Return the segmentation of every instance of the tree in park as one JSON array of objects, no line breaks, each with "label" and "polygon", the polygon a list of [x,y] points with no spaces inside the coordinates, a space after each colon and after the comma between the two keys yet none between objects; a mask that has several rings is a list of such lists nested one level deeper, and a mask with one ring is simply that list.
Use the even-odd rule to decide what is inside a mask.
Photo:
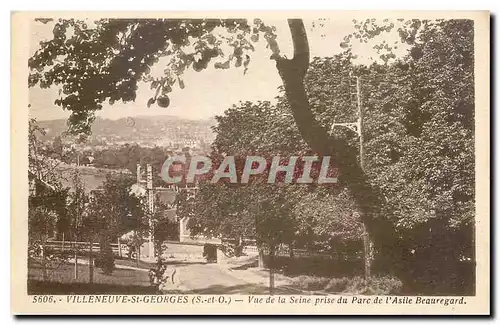
[{"label": "tree in park", "polygon": [[[276,186],[269,185],[263,177],[247,185],[226,183],[223,179],[217,184],[200,183],[201,188],[192,206],[189,225],[194,235],[202,232],[206,236],[218,237],[222,235],[228,238],[253,237],[258,239],[258,243],[268,244],[270,239],[280,239],[276,237],[269,237],[263,232],[259,232],[256,226],[259,218],[265,218],[266,209],[260,209],[259,204],[272,201],[274,190],[281,196],[285,194]],[[283,132],[281,126],[285,127],[287,122],[283,120],[277,109],[268,102],[261,102],[257,103],[245,102],[228,109],[225,115],[216,117],[218,124],[214,127],[216,138],[212,146],[212,161],[221,161],[223,155],[231,155],[237,157],[237,168],[241,172],[246,156],[255,154],[271,158],[275,154],[292,152],[295,143],[284,137],[276,137],[274,132]],[[273,231],[279,231],[278,227],[273,227]],[[281,139],[286,139],[281,143],[277,142]]]},{"label": "tree in park", "polygon": [[[168,94],[176,85],[184,89],[182,74],[188,67],[200,72],[213,61],[215,68],[224,69],[234,66],[248,69],[254,42],[262,38],[266,41],[283,82],[284,100],[305,146],[314,153],[332,156],[339,168],[340,188],[348,188],[379,253],[387,261],[380,264],[398,267],[406,260],[402,230],[405,225],[428,227],[429,210],[446,223],[438,227],[449,229],[447,215],[453,212],[454,228],[467,223],[473,210],[470,173],[461,174],[453,171],[454,166],[471,167],[470,142],[464,139],[473,132],[473,93],[471,84],[473,61],[473,29],[470,22],[465,20],[433,21],[409,20],[399,31],[402,40],[410,46],[409,56],[397,64],[387,65],[394,56],[387,44],[379,44],[385,64],[353,70],[359,75],[371,77],[394,71],[396,79],[390,82],[401,83],[406,87],[394,89],[383,82],[368,98],[367,120],[379,121],[366,137],[367,147],[389,149],[382,154],[375,150],[366,150],[375,156],[364,174],[357,160],[358,150],[352,141],[335,133],[331,136],[328,132],[328,107],[323,104],[320,87],[306,89],[310,65],[309,45],[303,22],[299,19],[288,20],[294,51],[293,58],[289,59],[281,55],[276,40],[275,29],[259,19],[249,22],[244,19],[207,20],[157,19],[138,20],[102,19],[89,26],[84,21],[60,19],[54,26],[54,39],[41,43],[41,48],[29,61],[30,69],[29,84],[43,87],[62,86],[61,98],[55,104],[72,112],[69,119],[71,132],[89,132],[95,111],[102,109],[102,102],[131,101],[135,99],[138,82],[145,81],[151,84],[153,95],[147,105],[157,104],[164,107],[169,105]],[[357,32],[347,36],[341,45],[349,50],[351,39],[364,41],[394,28],[394,24],[385,21],[379,25],[369,20],[356,23]],[[402,171],[411,172],[410,164],[423,148],[429,160],[412,174],[409,183],[401,180]],[[155,79],[150,76],[150,67],[163,57],[168,59],[164,77]],[[329,97],[333,102],[342,102],[342,98],[330,92]],[[229,37],[221,36],[214,31],[222,28],[229,32]],[[222,53],[223,44],[230,45],[231,53]],[[405,136],[399,147],[393,141],[399,136]],[[395,194],[396,199],[389,199],[383,192]],[[425,208],[413,210],[406,203]],[[426,176],[432,180],[432,186],[426,186]],[[393,188],[392,183],[398,174],[400,179]],[[443,137],[430,136],[435,131]],[[450,136],[458,132],[459,139]],[[404,201],[414,197],[413,203]],[[319,86],[324,75],[317,80]],[[387,114],[377,115],[378,110]],[[446,172],[438,175],[443,168]]]},{"label": "tree in park", "polygon": [[115,242],[120,235],[134,229],[141,235],[148,231],[144,207],[139,198],[130,193],[131,185],[134,184],[134,179],[125,175],[121,175],[115,176],[108,174],[104,183],[102,189],[94,191],[93,197],[90,202],[89,211],[89,215],[83,222],[83,226],[86,231],[88,240],[92,242],[97,239],[100,244],[100,252],[95,264],[102,268],[104,272],[111,273],[114,267],[114,259],[110,243]]},{"label": "tree in park", "polygon": [[71,218],[71,223],[70,232],[68,238],[75,241],[81,241],[86,238],[82,238],[82,230],[81,228],[83,220],[86,214],[86,210],[89,204],[89,200],[88,193],[86,193],[84,184],[80,174],[77,170],[72,177],[73,187],[73,191],[69,193],[68,197],[67,208],[67,213]]},{"label": "tree in park", "polygon": [[70,224],[70,217],[66,210],[66,205],[68,194],[68,189],[63,187],[62,182],[62,175],[55,170],[56,164],[47,158],[42,152],[40,136],[45,134],[45,131],[40,127],[35,119],[29,119],[28,142],[29,148],[28,155],[28,169],[30,184],[30,193],[28,201],[28,257],[35,259],[39,259],[42,266],[44,280],[47,275],[47,264],[50,260],[49,255],[45,246],[47,240],[68,231]]},{"label": "tree in park", "polygon": [[28,160],[30,172],[39,180],[43,180],[43,182],[50,185],[57,192],[62,191],[63,189],[62,178],[63,180],[62,174],[57,169],[58,162],[51,159],[47,159],[46,152],[44,152],[40,138],[46,134],[45,130],[41,127],[39,125],[36,119],[29,119],[28,142]]},{"label": "tree in park", "polygon": [[[371,68],[365,77],[368,109],[366,114],[367,126],[367,171],[369,177],[387,199],[383,208],[385,213],[390,215],[397,232],[402,247],[406,247],[406,282],[423,283],[436,283],[434,291],[474,294],[474,218],[475,214],[474,111],[474,22],[467,20],[451,20],[434,22],[413,20],[406,24],[408,28],[399,30],[403,41],[411,44],[411,49],[405,58],[391,65],[378,65]],[[439,247],[439,253],[434,251]]]},{"label": "tree in park", "polygon": [[42,153],[39,137],[45,134],[45,130],[41,129],[34,118],[29,121],[29,132],[28,136],[29,152],[28,150],[29,173],[32,180],[32,186],[28,204],[29,206],[29,227],[30,240],[36,240],[44,242],[51,236],[63,234],[69,230],[69,217],[66,211],[66,202],[68,195],[68,188],[65,188],[62,183],[62,176],[56,169],[56,163],[48,159]]},{"label": "tree in park", "polygon": [[[178,213],[182,217],[184,212],[189,218],[189,226],[192,234],[220,238],[255,238],[259,249],[272,253],[281,245],[288,245],[292,254],[295,243],[311,247],[321,241],[328,247],[332,232],[336,235],[342,233],[342,241],[352,239],[359,240],[359,226],[351,212],[356,209],[351,198],[346,195],[328,195],[328,191],[342,194],[339,188],[295,184],[291,186],[267,183],[267,175],[252,178],[250,184],[236,184],[220,181],[216,184],[201,181],[199,190],[186,210],[181,204]],[[270,158],[276,154],[284,157],[306,155],[309,151],[285,106],[281,105],[275,106],[268,102],[244,102],[227,109],[223,116],[215,117],[218,123],[214,128],[216,135],[212,148],[212,161],[218,161],[225,155],[236,156],[237,174],[241,172],[245,156],[256,155]],[[346,237],[345,230],[350,227],[357,229]],[[342,211],[345,215],[339,216]]]},{"label": "tree in park", "polygon": [[[408,54],[389,63],[387,58],[394,57],[393,50],[396,45],[377,45],[384,62],[355,67],[362,78],[362,96],[364,109],[365,169],[367,178],[383,199],[381,212],[393,228],[404,258],[390,265],[390,269],[399,269],[399,276],[420,291],[424,290],[461,293],[471,293],[474,280],[474,134],[474,75],[473,22],[465,20],[426,21],[408,20],[398,30],[402,43],[409,46]],[[314,114],[326,126],[334,122],[355,120],[349,98],[349,86],[346,78],[336,78],[349,70],[350,47],[346,42],[344,54],[330,58],[315,58],[311,63],[305,82]],[[357,23],[359,39],[364,40],[386,30],[367,21]],[[348,130],[335,129],[335,136],[344,139],[355,148],[357,141]],[[439,253],[435,252],[435,247],[440,247]],[[435,283],[431,289],[427,283]]]}]

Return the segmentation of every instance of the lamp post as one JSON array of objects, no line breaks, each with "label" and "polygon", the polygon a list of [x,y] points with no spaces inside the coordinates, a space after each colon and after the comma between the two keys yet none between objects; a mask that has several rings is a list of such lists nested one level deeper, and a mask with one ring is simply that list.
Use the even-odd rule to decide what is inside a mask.
[{"label": "lamp post", "polygon": [[[360,77],[356,75],[356,92],[350,94],[356,96],[357,100],[358,118],[357,122],[339,123],[333,123],[331,126],[331,132],[337,126],[347,127],[349,129],[357,133],[359,140],[359,146],[360,166],[362,171],[364,172],[364,148],[363,125],[363,113],[361,97],[361,86]],[[371,262],[373,255],[373,244],[370,238],[364,222],[363,223],[363,233],[364,255],[365,277],[366,279],[370,278],[371,274]]]}]

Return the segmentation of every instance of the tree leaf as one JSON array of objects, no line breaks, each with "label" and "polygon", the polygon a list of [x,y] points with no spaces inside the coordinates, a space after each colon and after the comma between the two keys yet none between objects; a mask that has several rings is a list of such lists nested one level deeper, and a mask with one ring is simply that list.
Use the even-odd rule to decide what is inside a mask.
[{"label": "tree leaf", "polygon": [[150,106],[156,102],[156,99],[154,98],[150,98],[147,103],[147,107],[150,108]]}]

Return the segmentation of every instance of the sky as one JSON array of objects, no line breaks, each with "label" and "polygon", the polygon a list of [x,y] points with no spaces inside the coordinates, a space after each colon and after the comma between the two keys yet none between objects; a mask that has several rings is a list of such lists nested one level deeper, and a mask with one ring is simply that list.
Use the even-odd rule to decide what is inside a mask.
[{"label": "sky", "polygon": [[[147,115],[151,116],[160,115],[172,115],[190,119],[205,119],[222,114],[227,109],[241,101],[253,101],[266,100],[273,101],[278,94],[277,89],[282,83],[273,60],[269,59],[271,52],[265,48],[266,42],[261,39],[255,46],[247,73],[244,76],[242,68],[233,68],[226,70],[216,70],[211,63],[208,69],[198,72],[190,69],[184,74],[183,79],[186,86],[183,90],[175,86],[169,95],[171,105],[167,108],[161,108],[156,105],[146,106],[148,99],[154,95],[148,84],[140,84],[135,102],[124,103],[120,101],[111,106],[104,102],[104,108],[95,115],[105,118],[115,119]],[[323,27],[318,27],[317,20],[314,28],[312,20],[304,20],[311,52],[311,58],[315,56],[325,57],[337,54],[342,51],[339,45],[345,36],[354,31],[354,25],[351,17],[325,21]],[[47,120],[65,118],[69,117],[69,113],[53,103],[58,97],[58,90],[54,87],[47,89],[42,89],[35,87],[30,89],[30,116],[42,120]],[[265,20],[266,24],[276,26],[281,54],[285,54],[288,58],[292,57],[292,46],[287,21],[283,20]],[[31,55],[38,49],[40,41],[52,38],[53,23],[44,24],[37,22],[33,22],[30,27],[31,31],[30,47]],[[372,47],[374,43],[361,43],[353,42],[353,52],[359,56],[359,62],[368,63],[371,57],[377,57]],[[165,68],[161,61],[152,68],[152,75],[160,75]],[[385,40],[390,43],[397,40],[397,33],[392,32],[384,36]],[[403,54],[405,49],[400,46],[399,53]]]}]

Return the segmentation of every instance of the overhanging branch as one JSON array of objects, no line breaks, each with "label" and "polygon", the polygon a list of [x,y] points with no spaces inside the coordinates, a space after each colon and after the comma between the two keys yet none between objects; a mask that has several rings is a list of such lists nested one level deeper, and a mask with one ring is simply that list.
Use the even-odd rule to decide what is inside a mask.
[{"label": "overhanging branch", "polygon": [[302,19],[288,19],[288,23],[291,33],[294,51],[294,55],[293,60],[295,65],[296,64],[302,69],[306,72],[309,65],[310,53],[308,40],[307,35],[304,24]]}]

